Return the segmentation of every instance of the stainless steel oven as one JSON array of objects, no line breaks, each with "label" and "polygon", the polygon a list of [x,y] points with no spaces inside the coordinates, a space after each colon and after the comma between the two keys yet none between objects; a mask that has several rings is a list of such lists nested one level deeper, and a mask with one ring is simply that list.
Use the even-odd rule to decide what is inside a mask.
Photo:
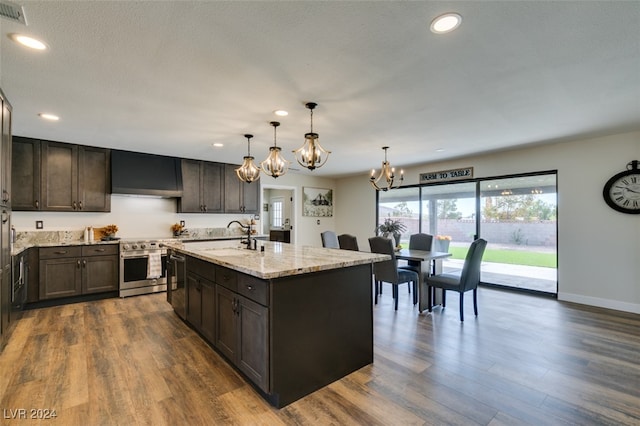
[{"label": "stainless steel oven", "polygon": [[134,241],[121,241],[120,246],[120,275],[119,296],[124,297],[136,295],[166,291],[167,287],[167,280],[166,261],[167,251],[164,243],[160,240],[138,240]]}]

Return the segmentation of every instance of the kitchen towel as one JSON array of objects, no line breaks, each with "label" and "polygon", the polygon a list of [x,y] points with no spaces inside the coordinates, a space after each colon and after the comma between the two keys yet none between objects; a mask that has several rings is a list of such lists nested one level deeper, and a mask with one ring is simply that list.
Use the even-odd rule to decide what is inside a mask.
[{"label": "kitchen towel", "polygon": [[153,279],[161,277],[162,273],[162,269],[161,264],[162,260],[161,253],[150,253],[148,256],[148,264],[147,279]]}]

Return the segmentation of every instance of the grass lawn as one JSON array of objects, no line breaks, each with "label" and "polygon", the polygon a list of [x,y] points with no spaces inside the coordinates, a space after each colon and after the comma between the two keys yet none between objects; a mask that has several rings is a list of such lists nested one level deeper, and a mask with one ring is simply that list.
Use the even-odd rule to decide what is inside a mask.
[{"label": "grass lawn", "polygon": [[[533,266],[557,268],[557,259],[555,253],[549,253],[531,252],[515,250],[510,250],[492,249],[486,248],[482,261],[489,262]],[[448,251],[452,254],[452,259],[463,259],[466,257],[467,247],[455,247],[451,246]]]}]

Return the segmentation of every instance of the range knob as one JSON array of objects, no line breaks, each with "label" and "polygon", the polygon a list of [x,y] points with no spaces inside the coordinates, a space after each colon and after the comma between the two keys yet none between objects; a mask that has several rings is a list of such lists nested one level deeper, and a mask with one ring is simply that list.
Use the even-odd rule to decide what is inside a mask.
[{"label": "range knob", "polygon": [[123,247],[123,249],[126,250],[124,251],[129,250],[130,246],[128,244],[124,244]]},{"label": "range knob", "polygon": [[138,248],[137,244],[133,244],[132,247],[133,251],[134,250]]},{"label": "range knob", "polygon": [[143,249],[147,248],[146,247],[146,244],[141,244],[140,248]]}]

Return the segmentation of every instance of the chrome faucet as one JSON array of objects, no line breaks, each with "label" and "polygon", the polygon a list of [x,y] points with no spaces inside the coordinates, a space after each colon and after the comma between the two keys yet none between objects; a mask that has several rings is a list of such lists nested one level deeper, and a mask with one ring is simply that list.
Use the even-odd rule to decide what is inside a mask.
[{"label": "chrome faucet", "polygon": [[247,231],[246,240],[241,239],[240,243],[245,244],[247,249],[251,249],[255,250],[257,249],[257,245],[254,238],[253,240],[251,237],[252,233],[252,227],[250,222],[247,226],[243,224],[237,220],[232,220],[234,221],[229,222],[227,226],[228,229],[233,223],[237,223],[241,228],[246,230]]}]

